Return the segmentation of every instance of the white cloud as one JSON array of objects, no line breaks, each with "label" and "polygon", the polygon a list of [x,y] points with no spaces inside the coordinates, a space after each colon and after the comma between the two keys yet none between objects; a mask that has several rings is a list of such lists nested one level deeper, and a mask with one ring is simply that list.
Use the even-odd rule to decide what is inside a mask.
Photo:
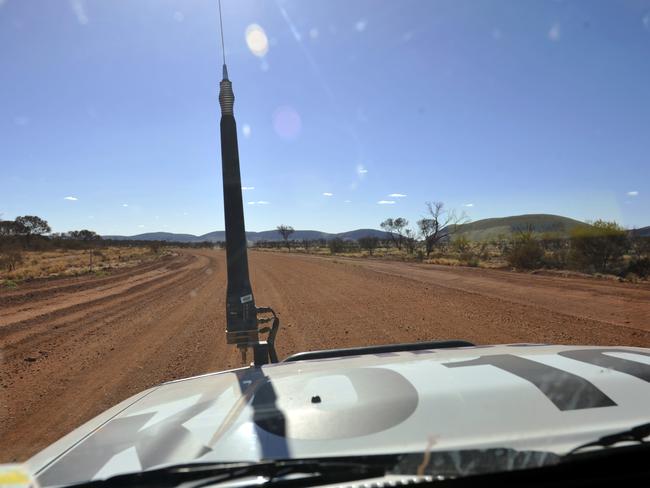
[{"label": "white cloud", "polygon": [[22,115],[20,116],[16,116],[14,119],[14,124],[18,126],[24,126],[29,125],[30,121],[29,117]]},{"label": "white cloud", "polygon": [[138,228],[145,228],[145,225],[144,224],[140,224],[139,223]]},{"label": "white cloud", "polygon": [[267,201],[263,201],[261,200],[259,201],[250,201],[246,203],[249,205],[268,205],[271,203]]},{"label": "white cloud", "polygon": [[244,191],[254,190],[256,188],[253,186],[243,186],[240,188]]},{"label": "white cloud", "polygon": [[555,42],[559,41],[561,36],[560,25],[556,21],[551,27],[547,35],[549,40]]},{"label": "white cloud", "polygon": [[638,196],[639,192],[637,191],[631,191],[627,192],[628,197],[629,196],[633,196],[632,197]]},{"label": "white cloud", "polygon": [[355,23],[355,29],[359,32],[364,32],[367,26],[367,22],[365,19],[361,19]]},{"label": "white cloud", "polygon": [[349,200],[345,200],[344,203],[351,203],[351,200],[347,199]]},{"label": "white cloud", "polygon": [[463,205],[465,207],[472,207],[475,205],[472,203],[468,203]]},{"label": "white cloud", "polygon": [[124,203],[123,202],[122,207],[128,207],[128,204]]},{"label": "white cloud", "polygon": [[368,170],[362,165],[358,165],[356,170],[359,177],[363,178],[368,172]]},{"label": "white cloud", "polygon": [[245,138],[249,138],[251,134],[251,128],[249,124],[243,124],[242,129],[243,134]]},{"label": "white cloud", "polygon": [[377,204],[382,205],[392,205],[396,203],[395,201],[391,200],[381,200],[377,202]]},{"label": "white cloud", "polygon": [[77,201],[78,199],[77,197],[71,196],[68,196],[64,197],[64,200],[73,201]]},{"label": "white cloud", "polygon": [[323,192],[322,195],[328,197],[332,197],[333,195],[333,193],[327,192]]},{"label": "white cloud", "polygon": [[79,24],[82,25],[87,25],[89,21],[86,10],[86,4],[85,0],[70,0],[70,5],[76,17]]},{"label": "white cloud", "polygon": [[389,197],[398,198],[404,198],[408,196],[406,194],[398,193],[392,193],[388,195]]}]

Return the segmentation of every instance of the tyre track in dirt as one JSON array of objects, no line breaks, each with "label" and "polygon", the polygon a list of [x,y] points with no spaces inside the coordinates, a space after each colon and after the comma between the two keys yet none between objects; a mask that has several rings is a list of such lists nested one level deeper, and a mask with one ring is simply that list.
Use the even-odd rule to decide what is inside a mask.
[{"label": "tyre track in dirt", "polygon": [[126,278],[123,285],[109,288],[99,287],[91,293],[82,293],[61,299],[61,303],[56,305],[54,310],[50,312],[51,306],[49,299],[45,304],[43,313],[39,313],[38,304],[31,312],[32,318],[9,323],[0,328],[0,347],[4,346],[5,351],[10,351],[12,347],[4,344],[16,344],[30,340],[45,329],[52,335],[57,329],[59,334],[67,334],[70,326],[76,326],[79,321],[100,321],[105,322],[129,310],[135,305],[142,307],[148,304],[151,300],[155,300],[155,291],[166,287],[183,285],[188,279],[187,275],[192,273],[192,269],[186,270],[173,267],[162,273],[144,280],[131,280]]},{"label": "tyre track in dirt", "polygon": [[[60,312],[56,327],[46,328],[38,316],[34,321],[35,330],[12,343],[18,336],[10,333],[4,338],[1,380],[3,412],[0,416],[0,452],[9,452],[13,459],[21,459],[46,445],[89,418],[123,398],[165,380],[196,374],[219,367],[232,353],[216,337],[225,327],[218,310],[223,307],[221,290],[226,279],[220,254],[206,252],[178,258],[185,265],[170,272],[172,278],[150,283],[132,297],[110,297],[99,306],[92,299],[89,313],[82,317],[76,309],[82,304]],[[24,332],[31,324],[23,322],[19,326]]]},{"label": "tyre track in dirt", "polygon": [[129,266],[118,269],[114,269],[106,276],[85,275],[63,278],[52,278],[38,279],[22,283],[20,287],[14,290],[5,291],[0,297],[0,306],[5,307],[27,303],[55,295],[60,295],[111,284],[122,280],[125,276],[144,275],[149,271],[183,265],[177,256],[168,255],[156,260],[147,262],[134,266]]},{"label": "tyre track in dirt", "polygon": [[[4,304],[0,313],[0,340],[2,339],[4,331],[8,329],[14,329],[17,323],[45,319],[49,322],[58,315],[65,314],[67,309],[71,310],[77,305],[88,306],[92,301],[97,304],[118,297],[126,292],[134,293],[139,289],[144,289],[152,283],[157,283],[183,272],[183,268],[196,258],[192,256],[181,255],[174,260],[163,265],[142,269],[135,269],[131,272],[109,280],[95,281],[91,278],[87,278],[85,282],[70,286],[64,286],[60,288],[42,288],[36,293],[31,291],[25,292],[22,296],[14,294],[12,298],[19,303]],[[99,299],[91,300],[99,295]]]},{"label": "tyre track in dirt", "polygon": [[[0,445],[1,461],[22,460],[94,416],[131,395],[163,381],[241,366],[237,350],[225,344],[225,257],[223,251],[185,250],[168,262],[120,273],[119,279],[72,283],[64,279],[40,286],[41,299],[31,298],[32,318],[16,321],[5,310],[0,335],[3,356],[0,374]],[[277,342],[279,357],[306,350],[443,339],[466,339],[478,344],[531,342],[650,346],[650,332],[641,318],[650,310],[650,288],[533,275],[526,278],[501,272],[420,266],[365,260],[347,260],[251,251],[250,256],[251,277],[258,306],[272,306],[282,320]],[[52,312],[39,314],[40,305],[52,306],[52,296],[60,306]],[[624,320],[611,319],[611,310],[626,312]],[[577,293],[581,301],[573,310],[568,306]],[[16,299],[16,311],[24,306]],[[560,304],[554,311],[553,299]]]}]

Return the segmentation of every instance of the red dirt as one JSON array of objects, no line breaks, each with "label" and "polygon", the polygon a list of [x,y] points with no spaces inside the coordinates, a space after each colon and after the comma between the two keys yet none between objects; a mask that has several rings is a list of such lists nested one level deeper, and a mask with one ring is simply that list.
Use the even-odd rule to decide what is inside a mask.
[{"label": "red dirt", "polygon": [[[179,256],[132,268],[103,278],[87,277],[34,282],[13,290],[0,291],[0,409],[0,462],[23,460],[92,417],[134,393],[167,380],[240,366],[237,350],[225,344],[224,328],[225,262],[221,251],[194,250],[182,252]],[[650,286],[588,279],[532,275],[480,269],[408,264],[362,259],[335,259],[293,254],[250,252],[252,279],[258,305],[270,305],[280,314],[281,327],[277,343],[280,357],[304,350],[437,339],[466,339],[478,344],[526,342],[650,346]]]}]

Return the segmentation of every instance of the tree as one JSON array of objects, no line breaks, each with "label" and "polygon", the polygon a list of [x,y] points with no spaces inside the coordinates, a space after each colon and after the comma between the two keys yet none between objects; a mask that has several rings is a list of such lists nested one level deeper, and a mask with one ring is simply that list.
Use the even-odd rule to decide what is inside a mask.
[{"label": "tree", "polygon": [[577,227],[573,229],[570,235],[572,256],[577,263],[591,267],[597,271],[604,272],[615,263],[622,258],[628,247],[628,236],[626,230],[622,228],[615,222],[597,220],[592,226],[586,227]]},{"label": "tree", "polygon": [[290,252],[290,246],[289,237],[295,232],[293,228],[293,227],[285,225],[280,225],[276,227],[279,234],[280,234],[285,243]]},{"label": "tree", "polygon": [[25,234],[26,230],[23,226],[15,221],[0,221],[0,237],[4,237],[21,235]]},{"label": "tree", "polygon": [[20,216],[15,219],[15,222],[19,227],[22,234],[27,236],[48,234],[52,231],[47,221],[36,216]]},{"label": "tree", "polygon": [[389,218],[382,222],[380,225],[383,230],[389,233],[391,240],[400,251],[404,243],[405,235],[404,233],[406,228],[409,224],[408,220],[402,217],[394,218]]},{"label": "tree", "polygon": [[101,240],[101,238],[96,232],[86,229],[75,231],[70,231],[66,233],[66,237],[69,239],[81,241],[86,243]]},{"label": "tree", "polygon": [[358,243],[361,248],[367,250],[370,256],[372,256],[374,251],[379,245],[379,241],[378,237],[372,236],[365,236],[358,239]]},{"label": "tree", "polygon": [[408,228],[404,230],[403,243],[406,249],[408,254],[412,254],[414,252],[417,245],[417,233],[411,229]]},{"label": "tree", "polygon": [[77,231],[70,231],[67,233],[67,237],[72,240],[81,241],[88,250],[89,254],[89,270],[92,271],[93,267],[93,256],[94,254],[93,249],[95,245],[101,238],[96,232],[90,230],[85,229]]},{"label": "tree", "polygon": [[445,209],[444,202],[426,202],[426,216],[417,222],[420,234],[425,243],[427,258],[436,244],[444,238],[451,237],[452,234],[457,231],[458,226],[469,221],[468,217],[464,213],[457,215],[455,211]]}]

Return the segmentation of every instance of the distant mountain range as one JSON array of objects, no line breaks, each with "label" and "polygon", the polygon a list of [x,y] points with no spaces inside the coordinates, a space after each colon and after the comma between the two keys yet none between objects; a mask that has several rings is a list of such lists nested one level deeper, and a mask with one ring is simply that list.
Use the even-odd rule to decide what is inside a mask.
[{"label": "distant mountain range", "polygon": [[650,237],[650,226],[646,226],[646,227],[635,229],[630,230],[630,233],[635,236],[642,237]]},{"label": "distant mountain range", "polygon": [[[180,234],[164,232],[158,232],[146,233],[130,236],[108,235],[101,237],[105,239],[124,240],[160,241],[188,243],[209,241],[212,242],[221,242],[225,241],[225,231],[214,231],[212,232],[198,236],[190,234]],[[377,237],[381,239],[386,239],[390,238],[390,234],[381,230],[371,229],[358,229],[356,230],[335,234],[312,230],[297,230],[291,235],[290,240],[310,240],[323,239],[328,240],[336,238],[340,238],[346,240],[356,240],[363,237]],[[248,242],[267,241],[278,241],[282,239],[277,230],[270,230],[259,232],[246,232]]]},{"label": "distant mountain range", "polygon": [[[459,225],[453,234],[462,235],[471,240],[482,241],[502,237],[508,237],[519,230],[525,230],[530,227],[536,234],[551,233],[567,237],[574,228],[590,224],[562,216],[547,214],[526,214],[515,216],[484,219],[469,223]],[[186,243],[211,241],[216,242],[225,241],[225,231],[215,231],[199,236],[188,234],[180,234],[161,232],[145,233],[132,236],[103,236],[104,239],[179,242]],[[356,240],[362,237],[370,236],[382,239],[390,239],[390,234],[381,230],[371,229],[359,229],[341,233],[329,233],[313,230],[296,230],[291,236],[291,240],[308,240],[340,238],[346,240]],[[276,230],[269,230],[260,232],[247,232],[248,242],[267,241],[278,241],[282,239]],[[633,235],[650,237],[650,226],[629,231]]]}]

